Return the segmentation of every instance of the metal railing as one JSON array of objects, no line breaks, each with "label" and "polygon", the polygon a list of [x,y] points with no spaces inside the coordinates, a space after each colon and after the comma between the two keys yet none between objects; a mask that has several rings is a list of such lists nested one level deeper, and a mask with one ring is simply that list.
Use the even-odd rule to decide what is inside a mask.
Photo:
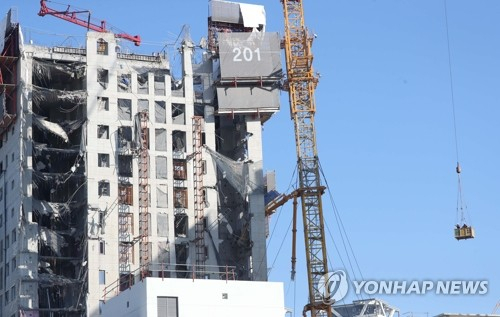
[{"label": "metal railing", "polygon": [[121,53],[117,53],[117,57],[121,59],[131,60],[149,62],[161,62],[163,58],[159,55],[149,55],[133,54]]},{"label": "metal railing", "polygon": [[[132,287],[135,284],[142,281],[146,278],[150,277],[161,278],[162,280],[166,278],[181,278],[186,279],[190,278],[194,281],[195,279],[230,280],[236,280],[236,266],[222,266],[204,265],[203,268],[199,268],[195,265],[186,265],[158,263],[149,263],[147,266],[147,274],[144,274],[144,270],[140,267],[126,275],[122,275],[121,277],[105,287],[103,291],[102,301],[105,301]],[[186,269],[178,269],[178,267],[183,267]]]},{"label": "metal railing", "polygon": [[63,47],[53,47],[52,50],[55,53],[62,53],[71,54],[82,55],[86,55],[86,49],[82,48]]}]

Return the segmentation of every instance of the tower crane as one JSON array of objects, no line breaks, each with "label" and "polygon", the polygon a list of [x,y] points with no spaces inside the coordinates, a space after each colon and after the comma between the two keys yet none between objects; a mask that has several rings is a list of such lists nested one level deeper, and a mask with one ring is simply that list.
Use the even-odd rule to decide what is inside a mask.
[{"label": "tower crane", "polygon": [[[86,28],[98,32],[105,33],[110,32],[106,27],[106,21],[101,21],[100,25],[90,22],[90,11],[85,10],[81,11],[70,11],[70,5],[63,11],[58,11],[47,6],[46,0],[40,0],[40,10],[38,14],[40,16],[50,15]],[[140,46],[141,42],[141,37],[138,35],[133,36],[129,34],[125,33],[115,34],[115,37],[124,39],[133,42],[136,46]],[[83,20],[77,16],[82,13],[89,13],[87,20]]]},{"label": "tower crane", "polygon": [[299,187],[297,194],[301,201],[301,205],[307,262],[307,268],[309,299],[309,303],[305,305],[303,312],[304,317],[310,312],[311,317],[332,316],[331,301],[325,299],[323,291],[326,285],[322,285],[323,277],[328,275],[327,251],[325,242],[322,197],[324,190],[320,182],[319,160],[317,150],[315,124],[314,120],[316,111],[315,100],[315,89],[319,80],[314,73],[312,64],[313,56],[311,49],[313,38],[308,33],[304,20],[303,0],[281,0],[284,12],[285,28],[284,46],[285,50],[287,74],[287,87],[289,94],[290,110],[292,119],[294,123],[296,149],[298,164]]}]

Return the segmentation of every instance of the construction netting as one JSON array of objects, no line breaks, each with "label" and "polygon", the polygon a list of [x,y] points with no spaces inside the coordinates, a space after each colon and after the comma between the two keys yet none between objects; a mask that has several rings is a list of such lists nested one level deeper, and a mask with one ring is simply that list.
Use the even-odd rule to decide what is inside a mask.
[{"label": "construction netting", "polygon": [[41,60],[33,59],[33,75],[38,81],[48,83],[52,81],[54,77],[59,76],[62,74],[74,79],[79,79],[85,77],[86,73],[86,65],[80,62],[68,63],[58,63],[54,61]]},{"label": "construction netting", "polygon": [[157,233],[158,237],[168,237],[168,214],[164,213],[158,213],[157,216]]},{"label": "construction netting", "polygon": [[44,227],[40,227],[40,234],[39,238],[42,245],[49,247],[52,251],[52,252],[58,256],[62,255],[61,254],[60,252],[61,248],[65,247],[68,245],[66,240],[63,235],[60,234],[53,230]]},{"label": "construction netting", "polygon": [[157,207],[162,208],[167,208],[168,206],[167,186],[168,185],[160,184],[158,185],[157,186],[156,196],[157,200]]},{"label": "construction netting", "polygon": [[206,151],[211,155],[215,163],[217,168],[221,171],[223,177],[244,197],[245,197],[253,192],[258,189],[258,186],[250,181],[249,176],[249,164],[245,162],[241,161],[235,161],[211,149],[207,146],[205,146]]},{"label": "construction netting", "polygon": [[165,129],[155,129],[155,150],[158,151],[167,151],[167,130]]},{"label": "construction netting", "polygon": [[118,120],[124,120],[131,121],[132,117],[132,103],[130,99],[118,99],[117,105],[118,107]]},{"label": "construction netting", "polygon": [[167,179],[167,157],[161,156],[157,156],[156,158],[155,156],[156,175],[156,179]]},{"label": "construction netting", "polygon": [[166,105],[164,101],[155,101],[155,122],[158,123],[166,123]]},{"label": "construction netting", "polygon": [[[32,99],[34,107],[40,107],[41,104],[45,104],[51,106],[61,108],[61,111],[69,112],[75,109],[79,106],[86,104],[87,92],[84,90],[78,90],[68,91],[64,90],[54,89],[45,88],[33,85],[33,92]],[[68,108],[64,109],[63,106],[67,104]]]}]

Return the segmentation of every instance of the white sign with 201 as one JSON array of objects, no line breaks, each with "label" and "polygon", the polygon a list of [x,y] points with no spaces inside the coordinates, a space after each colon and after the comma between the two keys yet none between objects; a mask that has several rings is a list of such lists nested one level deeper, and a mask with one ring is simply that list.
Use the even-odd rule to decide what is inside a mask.
[{"label": "white sign with 201", "polygon": [[271,77],[280,78],[282,74],[281,60],[280,41],[278,33],[266,33],[255,32],[251,33],[222,33],[218,34],[221,75],[222,79],[253,78],[267,78]]}]

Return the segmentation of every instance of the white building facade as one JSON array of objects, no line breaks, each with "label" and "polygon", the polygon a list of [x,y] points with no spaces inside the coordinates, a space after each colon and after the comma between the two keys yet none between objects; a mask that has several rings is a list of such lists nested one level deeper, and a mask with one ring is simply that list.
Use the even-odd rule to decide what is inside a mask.
[{"label": "white building facade", "polygon": [[[173,283],[194,279],[204,287],[209,287],[206,280],[214,280],[215,286],[230,272],[234,280],[245,281],[267,281],[265,194],[265,187],[262,169],[262,126],[280,106],[276,100],[279,75],[250,74],[230,85],[227,71],[236,65],[224,65],[220,56],[235,52],[230,48],[220,52],[204,51],[200,62],[194,62],[195,46],[188,39],[178,48],[182,57],[182,78],[173,78],[167,56],[122,53],[117,39],[110,33],[88,32],[86,48],[44,47],[23,43],[20,25],[11,20],[9,13],[2,23],[0,69],[0,171],[0,202],[3,211],[0,215],[0,316],[96,316],[104,301],[149,277],[160,277]],[[237,42],[243,49],[252,44],[255,59],[241,58],[244,63],[266,63],[263,73],[282,68],[276,64],[276,49],[269,49],[269,38],[264,31],[265,15],[261,6],[242,6],[233,21],[219,21],[220,12],[235,4],[214,0],[211,21],[211,34],[224,23],[241,33]],[[267,283],[253,287],[256,292]],[[236,284],[230,290],[238,293]],[[248,12],[258,12],[249,18]]]}]

